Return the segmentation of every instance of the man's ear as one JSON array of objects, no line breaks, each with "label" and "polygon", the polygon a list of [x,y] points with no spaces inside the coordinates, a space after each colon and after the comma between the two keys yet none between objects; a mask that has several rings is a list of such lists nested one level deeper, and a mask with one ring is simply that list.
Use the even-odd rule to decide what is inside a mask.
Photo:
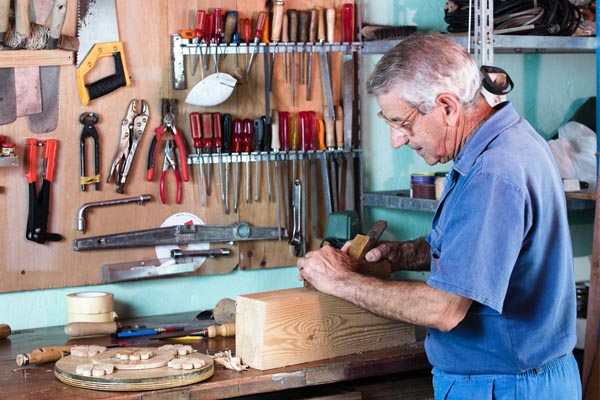
[{"label": "man's ear", "polygon": [[460,104],[458,100],[454,95],[447,93],[441,93],[436,99],[436,104],[440,106],[444,117],[444,121],[447,126],[454,126],[458,118],[459,113],[460,109]]}]

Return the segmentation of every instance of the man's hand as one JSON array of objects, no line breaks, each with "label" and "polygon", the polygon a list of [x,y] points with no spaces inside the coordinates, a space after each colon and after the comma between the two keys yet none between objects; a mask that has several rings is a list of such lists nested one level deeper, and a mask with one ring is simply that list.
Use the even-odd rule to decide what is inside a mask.
[{"label": "man's hand", "polygon": [[[370,250],[365,256],[365,260],[369,262],[377,262],[383,259],[387,259],[391,264],[393,272],[402,270],[413,271],[429,271],[431,258],[429,245],[424,238],[419,238],[414,240],[401,242],[385,241],[379,241],[376,247]],[[348,241],[344,245],[341,250],[346,253],[352,242]]]},{"label": "man's hand", "polygon": [[299,279],[308,281],[313,287],[321,292],[334,295],[337,289],[346,284],[350,275],[354,274],[352,262],[349,256],[343,251],[338,250],[330,246],[325,246],[317,251],[308,252],[305,256],[297,259],[297,266],[299,270]]}]

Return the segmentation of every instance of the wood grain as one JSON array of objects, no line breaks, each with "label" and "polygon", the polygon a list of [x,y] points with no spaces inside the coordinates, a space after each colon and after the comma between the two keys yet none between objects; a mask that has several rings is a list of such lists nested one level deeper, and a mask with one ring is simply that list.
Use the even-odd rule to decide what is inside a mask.
[{"label": "wood grain", "polygon": [[298,288],[238,296],[236,315],[236,343],[237,355],[241,357],[244,363],[261,370],[281,367],[367,351],[389,348],[417,341],[415,326],[382,318],[339,298],[304,288]]}]

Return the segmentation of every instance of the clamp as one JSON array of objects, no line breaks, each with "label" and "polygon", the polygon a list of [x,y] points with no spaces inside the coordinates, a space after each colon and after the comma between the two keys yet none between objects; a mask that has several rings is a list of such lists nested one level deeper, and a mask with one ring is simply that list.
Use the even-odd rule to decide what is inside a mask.
[{"label": "clamp", "polygon": [[174,153],[174,143],[173,139],[168,139],[165,144],[165,154],[161,176],[160,181],[160,196],[162,204],[166,204],[165,185],[166,175],[169,168],[172,168],[174,172],[177,188],[176,203],[179,204],[181,203],[182,188],[180,174],[177,167],[176,159]]},{"label": "clamp", "polygon": [[124,193],[123,187],[126,182],[137,148],[145,129],[150,116],[149,106],[145,100],[141,100],[141,111],[137,112],[137,100],[133,99],[129,105],[126,114],[121,123],[121,130],[119,143],[115,157],[109,171],[109,175],[107,179],[107,184],[114,180],[117,185],[116,193]]},{"label": "clamp", "polygon": [[[59,234],[47,232],[47,228],[49,212],[50,194],[50,187],[53,179],[57,141],[56,139],[38,140],[31,138],[26,139],[27,162],[26,177],[29,188],[29,208],[27,224],[26,238],[31,241],[42,244],[48,241],[59,241],[64,238]],[[43,179],[38,196],[37,192],[37,146],[43,147],[42,160],[42,170]]]},{"label": "clamp", "polygon": [[181,170],[181,176],[182,180],[187,182],[189,179],[187,164],[187,153],[185,143],[175,124],[175,99],[170,99],[162,98],[162,125],[156,128],[154,137],[151,144],[149,151],[147,163],[147,172],[146,177],[147,181],[152,181],[154,177],[155,162],[162,139],[166,133],[171,135],[165,139],[173,138],[175,141],[180,160]]},{"label": "clamp", "polygon": [[[95,125],[99,120],[98,114],[91,112],[85,112],[80,115],[80,123],[84,125],[80,137],[80,183],[81,191],[86,191],[86,185],[94,183],[96,191],[100,190],[99,154],[99,140]],[[87,138],[91,138],[94,143],[94,176],[86,176],[85,147],[85,142]]]}]

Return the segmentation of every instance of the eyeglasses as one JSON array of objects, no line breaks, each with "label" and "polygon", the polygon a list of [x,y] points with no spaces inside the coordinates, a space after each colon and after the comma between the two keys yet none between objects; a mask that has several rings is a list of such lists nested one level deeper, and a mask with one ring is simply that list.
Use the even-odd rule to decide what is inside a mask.
[{"label": "eyeglasses", "polygon": [[404,119],[400,121],[396,121],[389,118],[382,113],[384,112],[380,110],[377,114],[378,117],[383,120],[393,129],[400,130],[405,129],[410,123],[410,119],[415,115],[419,108],[423,103],[420,103],[417,107],[412,110]]}]

